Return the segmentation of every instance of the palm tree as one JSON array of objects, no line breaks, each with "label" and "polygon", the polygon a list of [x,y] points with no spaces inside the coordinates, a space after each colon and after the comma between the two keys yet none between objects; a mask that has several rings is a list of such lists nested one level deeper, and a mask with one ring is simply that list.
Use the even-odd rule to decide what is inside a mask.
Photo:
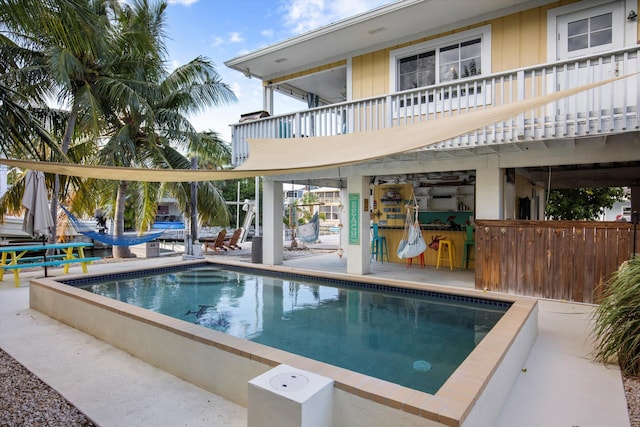
[{"label": "palm tree", "polygon": [[[121,56],[119,64],[114,64],[114,70],[123,78],[129,77],[128,88],[137,92],[136,102],[122,102],[122,98],[116,95],[122,90],[120,84],[105,88],[105,99],[110,100],[107,104],[105,143],[101,148],[98,157],[100,164],[130,167],[176,168],[190,168],[190,160],[184,153],[193,154],[229,152],[222,149],[223,143],[215,133],[202,134],[195,131],[187,116],[208,106],[221,104],[235,100],[234,94],[221,80],[213,65],[207,59],[199,57],[167,74],[164,68],[164,44],[163,33],[165,2],[152,7],[146,1],[142,0],[131,6],[123,6],[118,22],[120,37],[115,39]],[[149,226],[155,218],[156,202],[160,194],[172,194],[186,207],[189,193],[187,185],[140,183],[120,181],[117,189],[114,216],[114,234],[118,236],[124,234],[124,213],[126,196],[135,193],[136,223],[141,231]],[[226,211],[226,206],[220,192],[210,183],[200,183],[202,199],[214,209]],[[114,247],[114,257],[131,256],[127,247]]]},{"label": "palm tree", "polygon": [[[198,134],[187,120],[188,115],[205,107],[235,101],[233,93],[220,79],[213,65],[206,58],[198,58],[168,74],[165,69],[164,22],[165,1],[150,5],[147,0],[137,0],[131,5],[112,0],[0,0],[0,17],[18,47],[30,54],[29,72],[37,73],[51,97],[69,109],[59,116],[65,119],[59,153],[49,153],[47,157],[52,160],[88,161],[92,159],[106,165],[175,168],[189,167],[189,161],[183,153],[197,153],[202,160],[202,149],[225,152],[225,145],[214,133]],[[124,206],[128,187],[141,197],[132,198],[139,205],[137,222],[141,230],[153,220],[158,193],[171,192],[184,201],[185,186],[121,182],[117,185],[69,179],[74,186],[98,186],[100,192],[71,193],[72,203],[87,207],[106,201],[111,190],[115,196],[115,235],[124,233]],[[227,212],[220,194],[211,183],[200,183],[202,199],[217,205],[216,211]],[[57,215],[58,196],[66,197],[59,189],[69,190],[56,176],[51,205],[53,217]],[[96,146],[101,149],[95,157]],[[125,247],[119,250],[126,254]]]},{"label": "palm tree", "polygon": [[51,110],[47,105],[47,98],[53,86],[52,80],[44,67],[45,57],[40,39],[33,31],[42,29],[38,22],[51,22],[53,9],[46,6],[46,2],[18,1],[0,0],[0,86],[0,149],[5,155],[22,158],[45,159],[47,149],[50,155],[60,158],[59,148],[52,133],[60,130],[67,117],[66,113],[58,110]]},{"label": "palm tree", "polygon": [[[120,12],[119,2],[114,0],[0,0],[0,19],[4,22],[9,34],[8,39],[15,42],[15,46],[23,49],[23,57],[31,60],[17,64],[31,76],[38,76],[43,91],[59,104],[68,107],[64,132],[60,145],[59,155],[51,156],[49,160],[64,160],[74,136],[89,129],[98,136],[103,115],[101,88],[115,83],[110,71],[111,65],[117,52],[112,49],[109,43],[113,37],[112,18]],[[51,200],[51,215],[56,219],[60,186],[60,179],[56,175]],[[55,239],[57,234],[54,226],[51,239]],[[123,91],[129,94],[136,93]]]}]

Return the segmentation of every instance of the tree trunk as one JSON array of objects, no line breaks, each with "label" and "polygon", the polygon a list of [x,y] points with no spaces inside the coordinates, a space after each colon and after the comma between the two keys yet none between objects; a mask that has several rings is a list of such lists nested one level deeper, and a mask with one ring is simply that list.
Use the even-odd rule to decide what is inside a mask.
[{"label": "tree trunk", "polygon": [[[191,228],[192,244],[198,240],[198,223],[197,200],[197,182],[190,182],[190,214],[191,218],[190,223]],[[197,158],[193,157],[191,160],[191,169],[198,169]]]},{"label": "tree trunk", "polygon": [[[126,196],[128,185],[128,181],[120,181],[118,187],[114,218],[114,237],[122,237],[124,234],[124,216]],[[128,246],[116,246],[114,245],[112,249],[112,254],[114,258],[130,258],[134,257]]]},{"label": "tree trunk", "polygon": [[[57,240],[57,218],[59,197],[60,183],[59,175],[56,174],[54,178],[54,188],[51,195],[50,209],[53,222],[53,226],[51,229],[51,234],[49,237],[49,243],[55,243]],[[63,137],[61,148],[62,153],[66,155],[69,149],[77,117],[77,107],[75,103],[70,113],[65,133]]]}]

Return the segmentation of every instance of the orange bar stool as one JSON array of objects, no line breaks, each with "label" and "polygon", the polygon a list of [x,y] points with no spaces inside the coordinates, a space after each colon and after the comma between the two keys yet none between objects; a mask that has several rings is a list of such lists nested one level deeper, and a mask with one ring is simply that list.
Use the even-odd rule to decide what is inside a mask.
[{"label": "orange bar stool", "polygon": [[[418,255],[420,263],[420,267],[425,269],[425,265],[424,252],[423,252]],[[412,266],[412,262],[413,258],[407,258],[407,268],[409,268]]]},{"label": "orange bar stool", "polygon": [[455,250],[453,245],[453,241],[449,240],[439,240],[438,252],[437,259],[437,263],[436,268],[438,269],[442,262],[448,262],[451,270],[455,269],[454,268],[455,262]]}]

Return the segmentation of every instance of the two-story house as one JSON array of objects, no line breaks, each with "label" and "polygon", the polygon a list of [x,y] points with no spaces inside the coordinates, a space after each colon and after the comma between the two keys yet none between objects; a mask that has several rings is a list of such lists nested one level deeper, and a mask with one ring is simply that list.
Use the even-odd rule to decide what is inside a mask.
[{"label": "two-story house", "polygon": [[[273,169],[298,169],[264,177],[264,263],[282,263],[282,182],[338,187],[342,190],[344,232],[342,246],[347,252],[347,272],[361,274],[370,272],[369,225],[372,220],[392,228],[404,209],[382,204],[387,185],[400,190],[403,202],[416,198],[421,212],[452,212],[465,223],[476,220],[544,219],[544,205],[549,188],[626,186],[632,188],[632,210],[640,210],[639,77],[638,0],[584,1],[512,0],[472,1],[401,0],[226,61],[225,65],[263,82],[264,111],[272,113],[275,92],[305,100],[309,109],[289,114],[265,117],[233,125],[233,160],[239,168],[254,153],[252,167],[263,158],[281,164]],[[561,91],[578,88],[577,93],[565,97]]]}]

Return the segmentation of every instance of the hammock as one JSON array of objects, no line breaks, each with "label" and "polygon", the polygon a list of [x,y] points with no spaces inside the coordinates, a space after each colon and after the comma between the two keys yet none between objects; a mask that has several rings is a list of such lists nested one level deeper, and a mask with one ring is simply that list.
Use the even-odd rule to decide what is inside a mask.
[{"label": "hammock", "polygon": [[304,242],[309,243],[313,243],[317,241],[319,236],[319,222],[318,213],[316,212],[312,218],[309,223],[297,226],[297,236]]},{"label": "hammock", "polygon": [[405,228],[402,241],[400,241],[397,252],[397,256],[401,259],[406,258],[412,258],[421,254],[426,250],[426,243],[423,237],[422,232],[418,218],[418,206],[415,200],[415,194],[414,199],[415,219],[411,214],[411,207],[407,205],[407,213],[405,221]]},{"label": "hammock", "polygon": [[73,227],[77,232],[94,240],[108,245],[117,246],[130,246],[148,242],[160,237],[165,231],[150,233],[140,236],[137,235],[133,236],[116,236],[97,232],[84,224],[63,206],[60,206],[69,219]]}]

